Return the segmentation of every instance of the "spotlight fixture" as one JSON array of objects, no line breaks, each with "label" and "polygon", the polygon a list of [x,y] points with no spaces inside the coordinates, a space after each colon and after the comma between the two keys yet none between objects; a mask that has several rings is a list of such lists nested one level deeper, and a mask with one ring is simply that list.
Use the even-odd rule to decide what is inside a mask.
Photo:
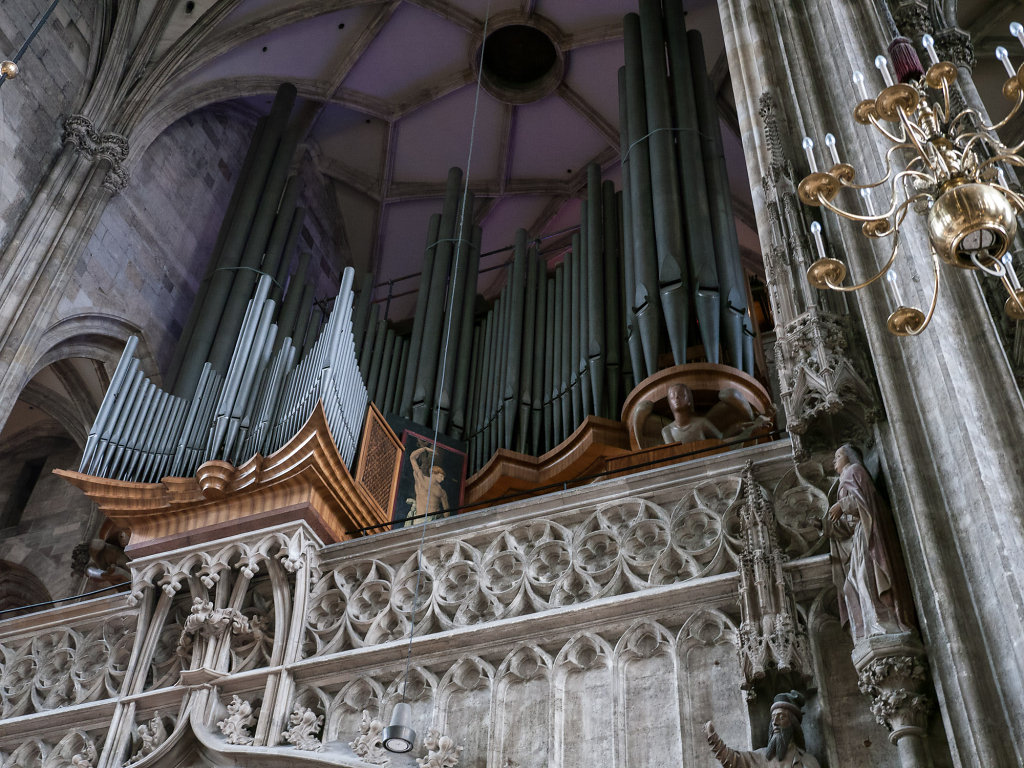
[{"label": "spotlight fixture", "polygon": [[[1008,294],[1003,310],[1014,320],[1024,319],[1024,296],[1009,250],[1017,228],[1017,216],[1024,213],[1024,197],[1010,189],[1002,166],[1024,166],[1024,142],[1007,147],[996,133],[1018,114],[1024,101],[1024,65],[1015,70],[1004,47],[995,50],[1008,75],[1002,92],[1014,105],[1002,121],[989,125],[978,111],[969,107],[953,114],[949,89],[957,80],[957,69],[951,62],[939,60],[932,37],[926,34],[921,41],[931,63],[926,72],[910,39],[899,36],[888,46],[896,77],[884,55],[874,60],[886,86],[873,98],[869,97],[863,74],[855,71],[852,78],[861,98],[852,113],[857,122],[875,127],[891,144],[884,156],[886,175],[877,181],[864,184],[854,183],[857,174],[853,166],[840,160],[833,134],[824,136],[832,167],[819,172],[811,138],[805,137],[802,143],[812,172],[799,183],[798,194],[806,205],[824,207],[839,216],[860,223],[863,236],[874,239],[891,238],[891,255],[877,274],[856,284],[843,285],[849,269],[842,261],[826,256],[819,222],[812,222],[811,230],[819,258],[808,269],[807,278],[814,287],[844,292],[858,291],[885,276],[895,307],[887,319],[887,330],[898,336],[918,335],[929,324],[937,304],[941,263],[981,273],[1000,280]],[[936,285],[927,312],[903,302],[894,267],[900,247],[900,228],[911,209],[926,219]],[[862,212],[840,207],[832,201],[846,188],[860,191]],[[1024,44],[1024,27],[1014,21],[1009,31]],[[885,195],[884,209],[877,213],[871,197]]]},{"label": "spotlight fixture", "polygon": [[393,710],[390,723],[383,731],[382,740],[383,748],[392,753],[406,753],[412,749],[416,738],[415,730],[411,726],[412,714],[411,705],[403,701],[397,704]]}]

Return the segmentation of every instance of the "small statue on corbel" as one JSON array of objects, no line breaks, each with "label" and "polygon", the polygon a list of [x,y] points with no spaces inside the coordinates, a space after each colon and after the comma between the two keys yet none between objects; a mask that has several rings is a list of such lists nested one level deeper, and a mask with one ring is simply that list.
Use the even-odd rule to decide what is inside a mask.
[{"label": "small statue on corbel", "polygon": [[705,735],[716,759],[725,768],[821,768],[816,758],[805,751],[804,739],[801,725],[804,697],[796,690],[776,695],[770,711],[770,737],[767,746],[753,751],[734,750],[726,746],[709,720],[705,725]]},{"label": "small statue on corbel", "polygon": [[899,549],[890,514],[859,454],[851,444],[844,444],[835,451],[834,466],[839,475],[837,500],[829,509],[823,521],[823,530],[830,540],[833,576],[839,599],[840,617],[843,625],[848,626],[855,644],[870,636],[907,633],[914,630],[909,589],[899,565]]},{"label": "small statue on corbel", "polygon": [[160,712],[156,711],[151,719],[139,725],[136,730],[135,748],[127,764],[132,764],[153,753],[159,746],[165,742],[169,734]]},{"label": "small statue on corbel", "polygon": [[120,584],[131,580],[131,575],[128,569],[129,559],[125,553],[131,534],[126,530],[115,528],[104,538],[98,538],[76,545],[72,551],[72,573],[84,575],[91,579],[111,584]]},{"label": "small statue on corbel", "polygon": [[739,390],[731,386],[722,388],[718,393],[718,401],[704,414],[698,414],[695,409],[693,391],[683,382],[675,382],[668,387],[665,400],[672,419],[654,414],[656,403],[649,400],[640,401],[633,412],[630,427],[635,443],[642,448],[653,447],[654,442],[649,434],[651,427],[649,420],[660,419],[663,423],[660,432],[660,444],[689,443],[712,439],[718,440],[745,439],[758,432],[765,432],[771,425],[771,418],[766,414],[756,412]]}]

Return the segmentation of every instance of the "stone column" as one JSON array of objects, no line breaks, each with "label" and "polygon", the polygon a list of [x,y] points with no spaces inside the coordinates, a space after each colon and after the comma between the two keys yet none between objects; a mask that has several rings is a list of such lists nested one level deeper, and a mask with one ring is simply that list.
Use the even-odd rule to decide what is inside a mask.
[{"label": "stone column", "polygon": [[[945,268],[939,304],[930,328],[917,338],[897,339],[884,329],[890,309],[884,291],[864,290],[849,300],[853,311],[860,314],[887,421],[875,430],[929,658],[955,761],[962,765],[1014,765],[1024,762],[1024,593],[1019,586],[1024,544],[1021,511],[1024,507],[1024,447],[1019,436],[1024,406],[975,275]],[[726,46],[761,240],[771,242],[760,181],[768,169],[765,141],[757,129],[758,98],[766,89],[776,96],[788,130],[782,135],[791,145],[805,134],[836,133],[841,153],[864,179],[880,178],[887,143],[854,122],[850,113],[858,97],[848,78],[855,68],[871,76],[873,57],[887,46],[880,24],[863,7],[835,2],[778,3],[767,0],[722,0],[721,7]],[[916,215],[903,225],[902,288],[918,305],[927,306],[933,284],[925,229]],[[822,220],[831,248],[844,256],[857,276],[871,276],[888,257],[888,249],[875,251],[857,229],[805,208],[800,216]],[[809,169],[796,167],[798,178]]]}]

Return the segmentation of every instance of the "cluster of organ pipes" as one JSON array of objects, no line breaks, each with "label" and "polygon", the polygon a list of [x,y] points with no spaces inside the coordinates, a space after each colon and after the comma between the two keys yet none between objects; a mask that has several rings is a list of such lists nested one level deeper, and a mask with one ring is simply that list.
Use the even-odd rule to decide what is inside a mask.
[{"label": "cluster of organ pipes", "polygon": [[499,448],[539,455],[563,442],[591,414],[615,419],[631,386],[663,368],[666,341],[672,364],[685,364],[689,346],[703,346],[703,359],[753,372],[753,328],[748,312],[747,282],[740,259],[715,97],[706,68],[700,34],[686,31],[680,1],[641,0],[638,13],[624,17],[625,65],[619,72],[622,193],[601,178],[598,166],[589,167],[579,230],[568,253],[554,267],[536,253],[525,231],[518,231],[503,291],[481,317],[473,316],[480,243],[480,228],[457,231],[461,203],[472,212],[472,196],[460,200],[460,169],[450,170],[442,212],[431,219],[412,332],[405,335],[390,327],[379,306],[371,306],[372,282],[363,282],[354,318],[357,352],[370,396],[387,415],[393,413],[468,443],[470,472],[480,469]]},{"label": "cluster of organ pipes", "polygon": [[334,438],[347,464],[353,457],[367,397],[382,409],[468,443],[470,472],[480,469],[499,448],[539,455],[564,442],[590,415],[616,418],[631,387],[667,365],[686,363],[689,348],[703,346],[703,358],[753,372],[753,336],[725,166],[716,101],[706,69],[700,34],[684,30],[681,0],[640,0],[638,13],[624,17],[625,65],[619,72],[622,192],[589,166],[580,224],[569,251],[550,260],[541,256],[525,231],[518,231],[504,287],[486,312],[477,313],[481,228],[472,224],[474,205],[459,168],[450,169],[441,212],[430,218],[412,330],[400,333],[372,300],[372,278],[363,280],[353,309],[350,270],[335,309],[327,323],[306,275],[311,255],[305,252],[290,275],[291,255],[303,225],[299,183],[287,175],[304,126],[301,119],[290,120],[296,88],[284,83],[252,140],[193,311],[169,373],[173,396],[145,381],[127,349],[85,450],[81,471],[124,479],[153,480],[167,474],[189,474],[211,457],[237,463],[286,443],[322,397]]},{"label": "cluster of organ pipes", "polygon": [[693,317],[708,362],[722,362],[753,374],[753,327],[748,314],[747,285],[741,263],[714,92],[707,72],[700,33],[685,29],[681,0],[664,0],[663,14],[658,0],[639,0],[639,14],[627,14],[624,19],[625,66],[619,71],[620,128],[623,195],[625,289],[630,308],[625,317],[627,344],[637,381],[657,372],[662,337],[666,332],[675,365],[686,363]]},{"label": "cluster of organ pipes", "polygon": [[205,461],[222,460],[239,465],[256,454],[269,455],[287,443],[321,402],[336,446],[346,466],[352,465],[368,402],[366,392],[357,367],[351,327],[353,270],[349,267],[343,274],[341,289],[329,318],[303,356],[287,336],[278,343],[279,328],[273,320],[277,303],[270,297],[270,276],[262,276],[247,309],[225,375],[218,373],[209,361],[203,365],[195,393],[186,399],[162,390],[142,374],[136,354],[137,338],[131,338],[123,353],[87,439],[79,471],[91,475],[138,482],[156,482],[166,476],[192,476]]}]

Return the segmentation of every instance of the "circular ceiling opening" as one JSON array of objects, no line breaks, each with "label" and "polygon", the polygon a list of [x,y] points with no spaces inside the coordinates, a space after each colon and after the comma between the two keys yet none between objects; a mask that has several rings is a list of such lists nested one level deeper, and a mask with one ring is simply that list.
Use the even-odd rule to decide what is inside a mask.
[{"label": "circular ceiling opening", "polygon": [[563,72],[563,60],[559,49],[548,34],[536,27],[523,24],[512,24],[502,27],[489,34],[483,47],[482,70],[482,82],[485,88],[498,99],[509,103],[520,104],[538,100],[552,91],[560,82]]}]

